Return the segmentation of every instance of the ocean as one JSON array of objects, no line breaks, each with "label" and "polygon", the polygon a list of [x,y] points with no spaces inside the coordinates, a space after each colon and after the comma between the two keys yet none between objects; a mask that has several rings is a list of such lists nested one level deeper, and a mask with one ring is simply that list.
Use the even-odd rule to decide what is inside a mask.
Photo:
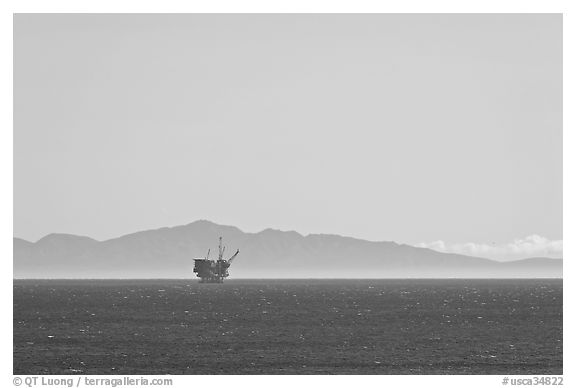
[{"label": "ocean", "polygon": [[245,280],[231,279],[222,284],[201,284],[192,280],[14,280],[13,374],[382,374],[563,374],[562,324],[563,284],[561,279],[515,280]]}]

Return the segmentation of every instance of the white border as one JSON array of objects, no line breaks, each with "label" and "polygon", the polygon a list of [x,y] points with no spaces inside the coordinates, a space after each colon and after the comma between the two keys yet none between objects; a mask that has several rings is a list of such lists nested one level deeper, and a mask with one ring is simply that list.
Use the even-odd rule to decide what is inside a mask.
[{"label": "white border", "polygon": [[[12,93],[12,13],[85,13],[285,13],[365,13],[383,12],[388,13],[564,13],[564,129],[564,194],[564,198],[575,198],[574,182],[570,175],[571,166],[576,166],[572,152],[574,148],[574,81],[573,70],[576,66],[574,58],[575,45],[574,6],[568,1],[504,1],[500,0],[470,1],[400,1],[396,2],[337,0],[330,1],[296,0],[277,1],[251,0],[247,1],[223,0],[205,2],[187,1],[128,1],[110,0],[90,1],[36,0],[1,2],[0,27],[2,32],[1,47],[3,55],[0,74],[2,78],[2,129],[0,133],[0,170],[2,174],[1,206],[2,222],[1,255],[2,290],[2,310],[11,312],[2,320],[2,376],[5,386],[12,386],[12,259],[13,214]],[[305,377],[249,376],[176,376],[174,386],[191,386],[195,384],[268,386],[272,384],[282,387],[289,387],[301,383],[319,384],[326,383],[337,386],[349,386],[356,383],[401,386],[482,387],[500,387],[501,376],[309,376]],[[564,267],[565,295],[573,295],[574,287],[571,283],[573,268],[574,207],[570,201],[564,201]],[[574,333],[571,329],[575,324],[571,298],[564,298],[564,336],[564,386],[571,386],[573,375],[567,365],[574,365]]]}]

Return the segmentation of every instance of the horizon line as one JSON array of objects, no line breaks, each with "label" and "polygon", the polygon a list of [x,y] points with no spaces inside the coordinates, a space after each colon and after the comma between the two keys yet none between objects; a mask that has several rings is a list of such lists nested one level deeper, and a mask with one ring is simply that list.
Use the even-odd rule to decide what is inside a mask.
[{"label": "horizon line", "polygon": [[228,279],[223,283],[201,283],[200,279],[194,278],[107,278],[14,278],[11,280],[26,281],[43,281],[47,280],[62,281],[72,281],[76,280],[89,281],[98,281],[102,280],[119,281],[150,280],[159,280],[192,281],[199,284],[224,284],[227,282],[239,280],[298,280],[304,281],[313,280],[348,280],[352,281],[359,280],[528,280],[563,279],[563,276],[559,277],[400,277],[378,278],[363,277],[361,278],[342,278],[338,277],[332,278],[331,277],[323,278],[314,277],[308,278],[295,278],[291,277],[285,278],[240,278]]}]

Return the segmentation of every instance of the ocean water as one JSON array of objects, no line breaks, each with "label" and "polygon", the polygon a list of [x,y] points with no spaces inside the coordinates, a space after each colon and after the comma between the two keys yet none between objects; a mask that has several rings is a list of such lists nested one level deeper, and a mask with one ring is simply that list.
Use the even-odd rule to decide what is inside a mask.
[{"label": "ocean water", "polygon": [[200,284],[195,280],[14,280],[13,374],[562,374],[563,361],[562,334],[562,280],[231,280],[223,284]]}]

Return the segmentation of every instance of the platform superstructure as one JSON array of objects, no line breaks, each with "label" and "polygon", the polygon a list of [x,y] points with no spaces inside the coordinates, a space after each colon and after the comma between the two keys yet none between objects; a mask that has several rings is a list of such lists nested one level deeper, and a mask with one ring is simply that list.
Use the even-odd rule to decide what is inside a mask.
[{"label": "platform superstructure", "polygon": [[219,251],[217,260],[210,260],[210,248],[205,258],[194,258],[195,263],[193,271],[200,279],[200,283],[222,283],[225,278],[229,276],[228,268],[239,253],[239,249],[228,259],[224,259],[224,255],[226,247],[222,245],[222,237],[219,238]]}]

